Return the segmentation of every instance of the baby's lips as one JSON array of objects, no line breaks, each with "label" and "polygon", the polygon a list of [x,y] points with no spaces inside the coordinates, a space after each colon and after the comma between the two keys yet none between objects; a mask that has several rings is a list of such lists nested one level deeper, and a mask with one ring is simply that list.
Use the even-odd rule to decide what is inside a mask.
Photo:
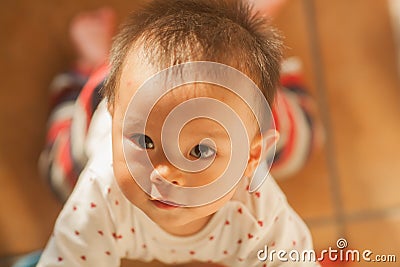
[{"label": "baby's lips", "polygon": [[166,182],[162,182],[160,183],[152,183],[151,185],[150,196],[156,200],[163,201],[168,201],[170,194],[169,195],[171,185]]},{"label": "baby's lips", "polygon": [[170,201],[163,199],[154,199],[168,205],[173,206],[179,207],[183,207],[185,205],[180,204]]},{"label": "baby's lips", "polygon": [[163,191],[158,185],[153,183],[151,189],[150,196],[150,200],[153,201],[158,201],[168,205],[173,206],[181,207],[186,206],[170,200],[169,199],[168,194],[169,190],[166,188],[169,186],[164,187],[165,190]]}]

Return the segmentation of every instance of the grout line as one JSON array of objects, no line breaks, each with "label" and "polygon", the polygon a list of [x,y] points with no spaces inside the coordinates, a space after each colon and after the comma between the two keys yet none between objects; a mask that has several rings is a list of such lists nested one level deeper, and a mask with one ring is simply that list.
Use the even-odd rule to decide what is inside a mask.
[{"label": "grout line", "polygon": [[347,215],[346,217],[346,221],[353,222],[364,221],[369,220],[373,220],[391,217],[398,216],[400,215],[400,205],[397,207],[391,207],[379,210],[376,210],[364,212],[359,212]]},{"label": "grout line", "polygon": [[[368,221],[380,219],[389,218],[397,216],[400,216],[400,205],[396,206],[382,209],[370,211],[361,211],[346,215],[344,215],[343,220],[344,223],[358,222],[363,221]],[[316,218],[304,219],[306,223],[309,227],[321,227],[330,225],[335,224],[336,221],[335,218],[329,217],[318,217]]]},{"label": "grout line", "polygon": [[305,10],[306,21],[309,34],[308,35],[310,42],[310,46],[313,68],[316,78],[317,100],[320,112],[321,112],[321,119],[326,132],[326,144],[327,154],[325,152],[328,170],[328,174],[331,190],[331,195],[335,212],[335,221],[339,227],[339,235],[344,237],[345,231],[345,216],[340,191],[340,185],[339,176],[337,168],[336,155],[334,147],[332,125],[329,114],[329,108],[326,91],[326,82],[323,69],[323,64],[321,60],[321,50],[317,27],[317,20],[314,0],[304,0],[303,3]]},{"label": "grout line", "polygon": [[308,227],[321,227],[330,225],[335,224],[335,218],[329,217],[319,217],[317,218],[313,218],[309,219],[305,218],[304,220]]}]

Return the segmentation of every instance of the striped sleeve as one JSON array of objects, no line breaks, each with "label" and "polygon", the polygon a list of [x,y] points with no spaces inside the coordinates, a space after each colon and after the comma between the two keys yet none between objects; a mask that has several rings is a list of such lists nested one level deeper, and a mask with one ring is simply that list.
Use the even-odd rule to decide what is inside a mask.
[{"label": "striped sleeve", "polygon": [[276,96],[274,105],[272,110],[277,130],[280,134],[280,140],[278,141],[275,158],[271,170],[272,174],[277,178],[284,178],[294,174],[303,167],[309,156],[312,146],[313,130],[311,117],[307,109],[306,103],[312,99],[304,88],[301,78],[298,74],[284,74],[281,79],[281,87]]},{"label": "striped sleeve", "polygon": [[100,91],[103,82],[107,73],[107,66],[102,66],[87,79],[87,77],[74,73],[66,73],[56,76],[51,86],[51,105],[52,109],[48,123],[48,128],[45,147],[40,157],[39,164],[40,170],[42,174],[49,182],[52,189],[61,200],[64,202],[72,191],[81,172],[87,160],[85,149],[85,141],[91,118],[101,99]]}]

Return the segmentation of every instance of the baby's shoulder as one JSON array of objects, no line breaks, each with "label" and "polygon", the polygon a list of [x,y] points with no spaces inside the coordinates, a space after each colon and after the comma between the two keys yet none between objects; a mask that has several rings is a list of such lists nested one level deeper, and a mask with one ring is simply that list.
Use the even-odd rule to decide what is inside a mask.
[{"label": "baby's shoulder", "polygon": [[286,197],[282,191],[277,184],[272,176],[268,176],[262,185],[255,191],[251,193],[249,191],[249,183],[247,179],[243,181],[239,185],[235,194],[231,201],[231,202],[236,203],[236,206],[240,206],[240,210],[248,216],[252,217],[255,221],[264,220],[270,218],[275,214],[282,212],[284,210],[291,210],[291,209],[287,202]]}]

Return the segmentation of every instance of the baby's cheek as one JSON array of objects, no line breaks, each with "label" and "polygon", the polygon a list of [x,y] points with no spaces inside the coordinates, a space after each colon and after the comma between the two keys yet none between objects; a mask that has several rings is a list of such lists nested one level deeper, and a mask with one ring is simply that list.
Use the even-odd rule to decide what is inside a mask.
[{"label": "baby's cheek", "polygon": [[144,193],[141,189],[137,184],[131,175],[125,163],[126,162],[114,162],[114,174],[118,185],[122,192],[129,201],[134,204],[139,201],[144,199],[145,198]]},{"label": "baby's cheek", "polygon": [[204,175],[209,178],[209,182],[212,182],[221,177],[225,172],[229,165],[233,163],[228,153],[226,153],[226,154],[218,156],[214,161],[210,167],[206,170],[205,171]]}]

